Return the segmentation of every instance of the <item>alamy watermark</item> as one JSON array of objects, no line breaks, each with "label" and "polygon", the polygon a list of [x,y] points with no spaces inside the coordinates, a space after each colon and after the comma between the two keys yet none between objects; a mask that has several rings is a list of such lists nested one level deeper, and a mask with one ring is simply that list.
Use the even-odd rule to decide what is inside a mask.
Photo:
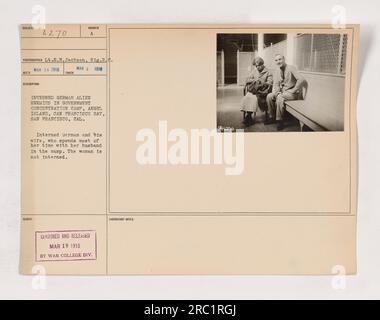
[{"label": "alamy watermark", "polygon": [[32,15],[33,13],[32,22],[32,27],[35,29],[45,29],[46,25],[46,9],[44,6],[40,5],[36,5],[32,7]]},{"label": "alamy watermark", "polygon": [[41,265],[35,265],[34,267],[33,265],[32,272],[33,276],[32,279],[32,288],[35,290],[46,290],[47,286],[47,282],[46,271],[45,267]]},{"label": "alamy watermark", "polygon": [[344,266],[340,265],[336,265],[332,267],[331,272],[334,276],[332,278],[331,283],[331,287],[335,290],[339,291],[347,289],[346,288],[346,269]]},{"label": "alamy watermark", "polygon": [[225,175],[241,175],[244,170],[244,130],[236,130],[236,132],[219,132],[215,129],[193,129],[187,130],[180,128],[176,128],[169,130],[167,121],[159,121],[157,132],[151,128],[144,128],[138,131],[136,135],[136,141],[141,142],[138,146],[136,152],[136,161],[141,165],[225,165]]},{"label": "alamy watermark", "polygon": [[334,29],[342,29],[346,28],[347,18],[347,11],[345,7],[341,5],[336,5],[331,8],[332,17],[331,24]]}]

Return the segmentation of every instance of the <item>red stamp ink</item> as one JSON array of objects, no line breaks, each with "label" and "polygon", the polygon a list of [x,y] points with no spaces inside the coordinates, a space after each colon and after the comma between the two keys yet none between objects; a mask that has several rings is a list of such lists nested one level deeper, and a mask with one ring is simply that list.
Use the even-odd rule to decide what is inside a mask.
[{"label": "red stamp ink", "polygon": [[36,262],[55,261],[84,261],[97,260],[97,235],[95,230],[65,230],[63,231],[39,231],[35,232],[35,258]]}]

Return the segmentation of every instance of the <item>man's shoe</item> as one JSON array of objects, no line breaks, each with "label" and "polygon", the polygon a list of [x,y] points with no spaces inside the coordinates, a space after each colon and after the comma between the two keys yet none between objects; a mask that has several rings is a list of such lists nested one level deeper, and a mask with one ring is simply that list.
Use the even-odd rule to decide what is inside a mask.
[{"label": "man's shoe", "polygon": [[280,131],[284,129],[284,127],[283,122],[279,122],[277,125],[277,131]]},{"label": "man's shoe", "polygon": [[269,118],[265,120],[264,125],[268,125],[273,124],[275,123],[275,119],[273,118]]}]

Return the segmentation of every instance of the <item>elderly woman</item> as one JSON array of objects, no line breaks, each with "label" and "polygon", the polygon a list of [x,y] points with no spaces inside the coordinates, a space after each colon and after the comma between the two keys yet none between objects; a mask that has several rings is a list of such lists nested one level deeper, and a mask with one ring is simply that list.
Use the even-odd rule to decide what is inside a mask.
[{"label": "elderly woman", "polygon": [[271,92],[273,83],[273,76],[265,66],[263,58],[256,57],[253,62],[254,68],[249,76],[246,81],[245,90],[245,95],[242,100],[241,105],[241,110],[243,113],[243,122],[246,126],[250,126],[254,124],[254,119],[256,115],[258,108],[265,111],[267,110],[266,100],[266,96]]}]

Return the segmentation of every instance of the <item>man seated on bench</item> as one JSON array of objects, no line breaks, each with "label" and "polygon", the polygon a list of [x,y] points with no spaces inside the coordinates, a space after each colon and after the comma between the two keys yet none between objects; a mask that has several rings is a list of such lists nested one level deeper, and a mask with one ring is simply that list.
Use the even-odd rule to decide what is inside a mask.
[{"label": "man seated on bench", "polygon": [[305,79],[298,71],[296,67],[286,64],[284,55],[279,54],[275,54],[275,63],[277,67],[274,73],[274,78],[273,91],[267,97],[267,102],[269,110],[269,120],[264,124],[269,124],[277,122],[277,130],[280,131],[285,127],[283,122],[285,110],[285,101],[299,99],[299,94]]}]

